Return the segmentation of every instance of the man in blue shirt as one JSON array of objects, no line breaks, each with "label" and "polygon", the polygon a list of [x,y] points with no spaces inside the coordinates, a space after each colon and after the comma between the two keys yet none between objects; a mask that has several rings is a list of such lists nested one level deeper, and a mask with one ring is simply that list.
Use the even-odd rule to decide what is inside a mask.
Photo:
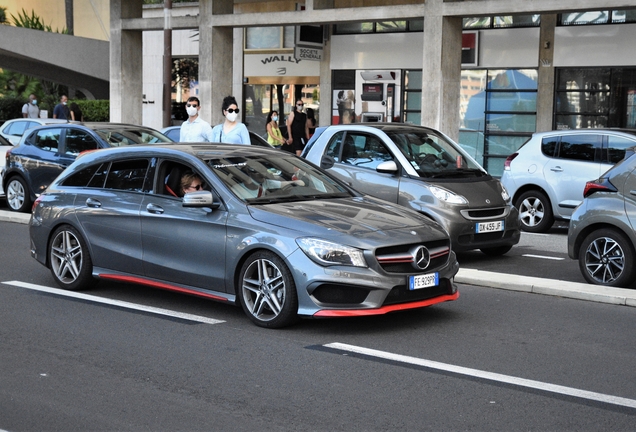
[{"label": "man in blue shirt", "polygon": [[182,123],[180,130],[180,137],[179,142],[212,142],[212,129],[209,123],[203,120],[199,117],[200,103],[199,98],[192,96],[186,101],[186,110],[189,117],[188,119]]},{"label": "man in blue shirt", "polygon": [[53,116],[54,119],[59,119],[70,120],[70,111],[66,104],[68,99],[66,95],[62,95],[60,99],[60,103],[59,103],[54,107]]}]

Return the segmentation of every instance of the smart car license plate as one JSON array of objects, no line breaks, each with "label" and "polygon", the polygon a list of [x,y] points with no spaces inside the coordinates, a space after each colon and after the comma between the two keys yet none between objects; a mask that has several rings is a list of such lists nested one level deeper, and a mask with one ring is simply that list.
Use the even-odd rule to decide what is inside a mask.
[{"label": "smart car license plate", "polygon": [[500,221],[488,222],[484,222],[476,223],[475,233],[495,232],[504,230],[504,221],[502,220]]},{"label": "smart car license plate", "polygon": [[409,276],[409,290],[413,290],[418,289],[439,285],[439,272],[428,274],[423,275]]}]

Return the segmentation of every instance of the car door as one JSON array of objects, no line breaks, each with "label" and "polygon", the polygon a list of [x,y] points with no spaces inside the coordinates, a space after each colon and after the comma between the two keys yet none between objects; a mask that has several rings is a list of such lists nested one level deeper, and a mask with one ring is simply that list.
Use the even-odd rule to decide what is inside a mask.
[{"label": "car door", "polygon": [[[146,193],[150,189],[151,179],[146,185],[146,178],[151,176],[153,171],[149,158],[125,160],[102,164],[97,167],[90,167],[75,174],[79,179],[83,176],[89,180],[87,187],[77,188],[75,202],[77,219],[86,236],[90,240],[93,265],[103,271],[117,271],[139,276],[143,276],[140,208]],[[83,172],[91,169],[95,172]]]},{"label": "car door", "polygon": [[[154,193],[146,195],[141,206],[141,225],[144,250],[144,273],[148,277],[185,285],[222,292],[227,291],[226,283],[231,284],[225,277],[226,253],[225,255],[227,212],[223,207],[213,210],[205,208],[190,208],[182,206],[182,198],[171,195],[165,188],[169,175],[180,175],[188,171],[196,172],[189,164],[173,161],[162,161],[157,171]],[[209,182],[203,176],[203,190],[210,190]]]},{"label": "car door", "polygon": [[60,150],[63,130],[59,127],[51,127],[37,130],[27,138],[26,143],[30,148],[24,148],[29,153],[25,153],[22,162],[25,171],[28,175],[30,180],[30,186],[35,194],[39,194],[43,192],[54,179],[64,170],[65,166],[60,161]]},{"label": "car door", "polygon": [[400,184],[400,176],[392,174],[381,173],[376,170],[380,163],[394,160],[393,156],[383,141],[375,135],[349,131],[334,134],[327,146],[325,154],[332,157],[335,162],[329,171],[358,191],[366,194],[392,202],[397,204]]},{"label": "car door", "polygon": [[586,181],[596,179],[602,174],[601,165],[599,161],[601,152],[603,138],[601,134],[582,134],[562,135],[557,152],[544,166],[544,175],[546,183],[551,189],[551,197],[556,216],[570,218],[573,211],[583,200],[583,191]]}]

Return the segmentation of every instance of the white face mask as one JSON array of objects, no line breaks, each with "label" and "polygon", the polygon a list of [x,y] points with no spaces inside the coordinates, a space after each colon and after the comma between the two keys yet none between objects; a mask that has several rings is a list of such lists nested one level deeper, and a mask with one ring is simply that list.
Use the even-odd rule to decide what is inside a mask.
[{"label": "white face mask", "polygon": [[272,119],[274,121],[278,121],[278,117],[277,116],[273,116]]},{"label": "white face mask", "polygon": [[231,122],[235,122],[238,116],[238,114],[236,113],[227,113],[226,116],[227,120]]},{"label": "white face mask", "polygon": [[196,116],[198,112],[198,111],[197,107],[188,107],[186,108],[187,114],[191,117]]},{"label": "white face mask", "polygon": [[37,100],[32,100],[32,104],[35,104],[33,105],[37,104]]}]

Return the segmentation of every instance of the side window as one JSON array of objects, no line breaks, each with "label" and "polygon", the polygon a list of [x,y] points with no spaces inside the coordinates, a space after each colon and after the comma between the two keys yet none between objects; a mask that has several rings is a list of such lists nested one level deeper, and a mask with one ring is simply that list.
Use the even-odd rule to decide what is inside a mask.
[{"label": "side window", "polygon": [[65,152],[67,155],[76,156],[84,151],[98,149],[98,142],[88,133],[85,131],[77,129],[67,129],[65,137]]},{"label": "side window", "polygon": [[583,161],[591,162],[595,161],[595,155],[598,148],[600,152],[602,140],[602,136],[593,134],[583,134],[579,135],[565,135],[561,137],[561,142],[559,148],[557,157],[563,159]]},{"label": "side window", "polygon": [[54,153],[58,151],[61,132],[61,128],[48,128],[37,131],[32,138],[32,143],[37,147],[45,151],[54,152]]},{"label": "side window", "polygon": [[5,133],[12,135],[18,136],[22,136],[24,133],[26,129],[28,129],[27,125],[30,123],[26,121],[16,121],[18,122],[14,122],[6,129]]},{"label": "side window", "polygon": [[[87,187],[85,186],[102,187],[104,182],[103,180],[107,171],[109,164],[96,164],[81,170],[69,177],[61,184],[64,186]],[[99,180],[93,181],[96,176],[101,178],[101,183]]]},{"label": "side window", "polygon": [[557,137],[548,137],[542,139],[541,150],[544,155],[548,157],[555,157],[556,150],[558,146],[559,138]]},{"label": "side window", "polygon": [[607,163],[616,164],[624,158],[626,149],[636,146],[636,141],[623,137],[609,135],[607,141],[607,152],[604,152],[604,157],[602,158],[602,162]]},{"label": "side window", "polygon": [[[380,163],[391,160],[393,159],[391,154],[382,142],[377,138],[373,136],[361,135],[347,135],[351,137],[354,144],[355,154],[351,154],[349,162],[359,167],[375,170]],[[348,138],[344,140],[347,142]],[[344,158],[344,151],[343,153],[343,160]]]},{"label": "side window", "polygon": [[339,132],[334,135],[331,139],[327,147],[326,155],[333,157],[336,162],[340,162],[340,155],[341,149],[342,139],[344,132]]},{"label": "side window", "polygon": [[150,162],[146,159],[138,159],[136,160],[129,160],[113,162],[108,173],[104,188],[128,191],[143,192],[147,173]]},{"label": "side window", "polygon": [[202,177],[197,171],[192,169],[190,166],[175,162],[169,161],[165,161],[158,170],[160,182],[157,188],[157,193],[174,197],[182,197],[185,192],[192,192],[192,190],[188,190],[184,191],[182,187],[182,181],[188,182],[188,184],[193,184],[195,178],[192,176],[198,177],[203,190],[211,190]]}]

